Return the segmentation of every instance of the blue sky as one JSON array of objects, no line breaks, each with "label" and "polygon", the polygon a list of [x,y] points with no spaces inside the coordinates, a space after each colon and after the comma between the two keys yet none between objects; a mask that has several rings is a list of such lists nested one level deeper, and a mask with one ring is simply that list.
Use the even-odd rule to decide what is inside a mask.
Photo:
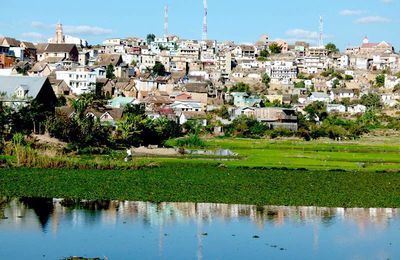
[{"label": "blue sky", "polygon": [[[285,1],[251,0],[242,1],[236,0],[208,0],[209,38],[220,40],[233,40],[239,43],[255,42],[261,34],[268,34],[271,39],[284,39],[290,42],[297,40],[307,40],[313,43],[317,42],[320,15],[324,16],[326,42],[330,41],[335,43],[341,48],[351,45],[359,45],[366,34],[372,43],[385,40],[393,44],[398,51],[400,44],[400,19],[398,15],[400,11],[400,0],[289,0]],[[59,1],[42,0],[38,1],[9,1],[4,9],[0,18],[0,35],[14,37],[35,42],[41,42],[54,35],[54,25],[59,21],[63,23],[67,34],[87,39],[91,44],[100,43],[104,38],[135,36],[145,37],[150,32],[161,36],[163,32],[164,6],[167,0],[155,0],[137,1],[133,0],[103,1],[87,1],[77,0]],[[186,38],[201,39],[202,28],[203,0],[168,0],[169,7],[170,33]]]}]

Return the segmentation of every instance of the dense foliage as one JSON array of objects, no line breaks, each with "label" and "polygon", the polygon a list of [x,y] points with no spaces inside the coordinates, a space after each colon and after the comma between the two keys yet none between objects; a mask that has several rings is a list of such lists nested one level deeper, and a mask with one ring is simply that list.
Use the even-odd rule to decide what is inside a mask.
[{"label": "dense foliage", "polygon": [[144,169],[135,171],[124,171],[80,170],[0,169],[0,195],[11,197],[31,197],[91,199],[104,199],[161,202],[165,201],[222,203],[299,206],[350,207],[382,207],[395,208],[400,206],[399,200],[400,192],[400,173],[348,172],[307,171],[299,169],[295,171],[280,169],[223,168],[211,163],[197,164],[190,163],[178,164],[174,163],[165,165],[161,168]]}]

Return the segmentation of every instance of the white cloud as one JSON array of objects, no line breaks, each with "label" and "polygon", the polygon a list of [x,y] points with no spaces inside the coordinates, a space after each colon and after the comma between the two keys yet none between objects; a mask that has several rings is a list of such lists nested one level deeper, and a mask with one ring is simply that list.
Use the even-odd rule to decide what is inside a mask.
[{"label": "white cloud", "polygon": [[319,33],[314,31],[310,31],[302,29],[291,29],[286,32],[286,35],[294,39],[313,40],[318,39],[319,37]]},{"label": "white cloud", "polygon": [[27,33],[22,33],[21,36],[22,38],[35,39],[43,39],[46,37],[42,34],[37,32],[25,32]]},{"label": "white cloud", "polygon": [[54,26],[56,25],[41,23],[43,22],[34,21],[31,23],[31,27],[38,29],[48,29],[56,27]]},{"label": "white cloud", "polygon": [[355,22],[359,24],[363,24],[380,23],[387,23],[391,20],[385,17],[379,16],[365,16],[367,17],[363,17],[356,20]]},{"label": "white cloud", "polygon": [[389,4],[395,1],[391,0],[382,0],[380,1],[386,4]]},{"label": "white cloud", "polygon": [[[63,28],[65,33],[71,34],[82,35],[103,35],[112,33],[112,30],[95,26],[83,25],[71,26],[73,25],[64,25]],[[38,29],[47,29],[45,30],[51,29],[55,29],[56,25],[54,24],[47,24],[42,22],[36,21],[31,22],[31,27]]]},{"label": "white cloud", "polygon": [[356,10],[344,9],[339,12],[339,15],[344,16],[357,16],[362,14],[366,12],[362,10]]},{"label": "white cloud", "polygon": [[64,32],[66,33],[82,35],[100,35],[111,34],[113,30],[104,28],[93,26],[84,25],[80,25],[78,26],[64,26]]}]

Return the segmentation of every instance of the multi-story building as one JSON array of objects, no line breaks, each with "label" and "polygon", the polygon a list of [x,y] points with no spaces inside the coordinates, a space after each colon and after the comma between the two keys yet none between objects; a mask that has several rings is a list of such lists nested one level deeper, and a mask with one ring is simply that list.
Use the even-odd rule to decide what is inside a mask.
[{"label": "multi-story building", "polygon": [[288,61],[274,61],[270,62],[266,62],[266,72],[271,79],[272,83],[282,83],[287,84],[292,81],[292,80],[297,78],[298,69],[294,62]]},{"label": "multi-story building", "polygon": [[56,71],[56,79],[59,80],[64,80],[65,82],[70,88],[73,94],[80,95],[87,93],[89,93],[95,90],[96,82],[96,80],[98,76],[96,72],[87,71],[82,66],[74,71]]}]

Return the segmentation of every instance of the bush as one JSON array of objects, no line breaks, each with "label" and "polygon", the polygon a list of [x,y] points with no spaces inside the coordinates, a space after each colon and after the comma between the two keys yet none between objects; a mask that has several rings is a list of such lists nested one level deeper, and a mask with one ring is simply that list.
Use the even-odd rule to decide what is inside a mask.
[{"label": "bush", "polygon": [[[182,148],[204,148],[206,145],[204,141],[197,135],[196,134],[192,134],[184,138],[176,139],[174,147],[175,146]],[[171,145],[171,143],[169,140],[168,144]]]}]

